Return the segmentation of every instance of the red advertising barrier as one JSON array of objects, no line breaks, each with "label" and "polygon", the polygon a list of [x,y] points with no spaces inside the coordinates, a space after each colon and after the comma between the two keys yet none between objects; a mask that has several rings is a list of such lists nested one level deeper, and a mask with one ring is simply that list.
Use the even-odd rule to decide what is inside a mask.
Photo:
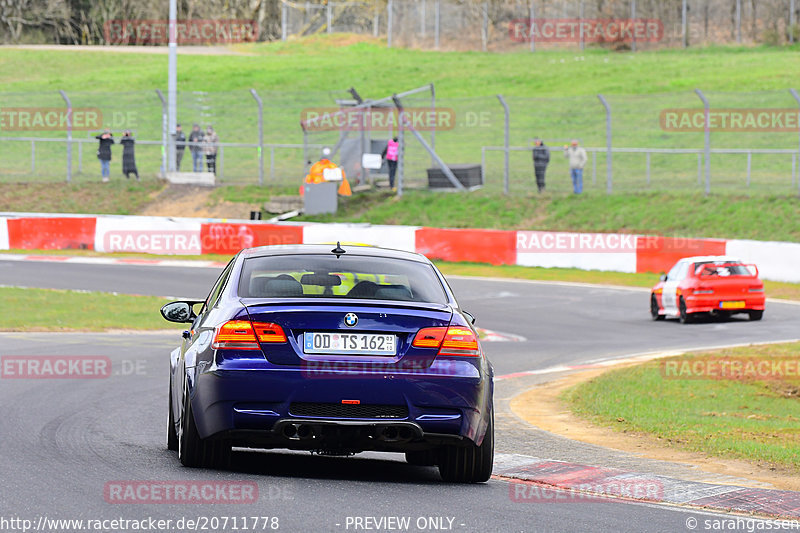
[{"label": "red advertising barrier", "polygon": [[657,236],[638,236],[637,241],[636,273],[647,272],[667,272],[679,259],[692,256],[715,255],[726,255],[726,241],[714,239],[698,239],[676,238]]},{"label": "red advertising barrier", "polygon": [[92,217],[83,218],[79,217],[47,218],[32,217],[28,218],[12,218],[7,220],[9,243],[9,249],[36,249],[45,250],[68,249],[94,249],[96,218]]},{"label": "red advertising barrier", "polygon": [[430,258],[456,262],[474,262],[487,263],[496,265],[516,263],[516,238],[517,232],[500,230],[460,229],[442,229],[425,227],[416,230],[416,251]]},{"label": "red advertising barrier", "polygon": [[292,244],[299,244],[303,242],[303,228],[299,226],[290,226],[263,224],[204,223],[201,226],[201,253],[234,254],[243,248],[267,245]]}]

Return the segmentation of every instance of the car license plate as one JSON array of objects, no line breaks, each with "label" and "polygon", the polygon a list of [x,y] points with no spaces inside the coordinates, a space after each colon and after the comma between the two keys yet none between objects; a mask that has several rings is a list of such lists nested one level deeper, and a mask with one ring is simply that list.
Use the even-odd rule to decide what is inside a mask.
[{"label": "car license plate", "polygon": [[745,307],[745,301],[721,301],[719,305],[721,309],[741,309]]},{"label": "car license plate", "polygon": [[313,332],[304,332],[304,353],[311,354],[364,354],[394,356],[396,352],[396,336],[389,334],[343,333]]}]

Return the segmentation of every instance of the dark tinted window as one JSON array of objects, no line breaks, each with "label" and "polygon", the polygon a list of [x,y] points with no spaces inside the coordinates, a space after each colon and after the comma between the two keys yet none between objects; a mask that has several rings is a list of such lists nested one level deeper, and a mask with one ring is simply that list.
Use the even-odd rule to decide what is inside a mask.
[{"label": "dark tinted window", "polygon": [[257,298],[305,298],[326,297],[380,300],[394,300],[439,303],[447,303],[444,290],[438,278],[430,265],[413,261],[375,257],[344,255],[338,258],[333,254],[319,255],[272,256],[249,258],[245,260],[239,285],[239,296]]}]

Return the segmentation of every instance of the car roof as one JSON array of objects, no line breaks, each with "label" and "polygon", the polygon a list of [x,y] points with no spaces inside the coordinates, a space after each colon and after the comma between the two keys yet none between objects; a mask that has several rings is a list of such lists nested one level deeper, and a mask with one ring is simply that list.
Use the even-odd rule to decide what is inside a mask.
[{"label": "car roof", "polygon": [[709,261],[714,262],[724,262],[739,263],[742,261],[737,258],[732,257],[728,256],[695,256],[691,257],[682,258],[679,262],[705,262]]},{"label": "car roof", "polygon": [[[332,244],[304,244],[282,245],[272,245],[243,249],[241,253],[243,257],[247,258],[277,255],[293,255],[332,254],[332,250],[337,246]],[[422,263],[431,263],[428,258],[419,253],[360,244],[351,244],[345,243],[340,245],[345,251],[345,255],[364,257],[376,257],[409,260]]]}]

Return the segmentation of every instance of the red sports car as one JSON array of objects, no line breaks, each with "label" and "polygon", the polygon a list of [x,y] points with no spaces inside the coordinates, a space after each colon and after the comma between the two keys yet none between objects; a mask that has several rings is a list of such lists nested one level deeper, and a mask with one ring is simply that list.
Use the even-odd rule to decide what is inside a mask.
[{"label": "red sports car", "polygon": [[690,322],[701,313],[725,317],[738,313],[748,313],[750,320],[758,320],[762,318],[765,306],[765,297],[763,283],[758,277],[757,267],[729,257],[708,256],[704,257],[690,257],[679,260],[667,274],[662,276],[651,292],[650,309],[653,320],[662,320],[667,317],[677,317],[682,324]]}]

